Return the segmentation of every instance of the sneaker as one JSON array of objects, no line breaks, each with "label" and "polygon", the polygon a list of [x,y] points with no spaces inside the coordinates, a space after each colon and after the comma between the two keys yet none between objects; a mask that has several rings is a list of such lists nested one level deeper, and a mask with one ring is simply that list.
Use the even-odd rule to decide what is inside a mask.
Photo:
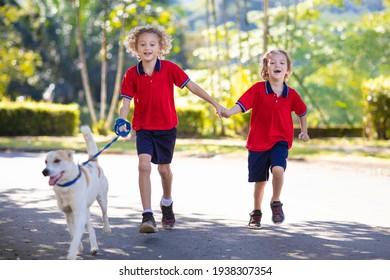
[{"label": "sneaker", "polygon": [[253,229],[259,229],[261,228],[261,224],[262,212],[259,210],[254,210],[249,214],[250,216],[250,220],[248,224],[248,228]]},{"label": "sneaker", "polygon": [[271,203],[272,216],[272,220],[275,224],[279,224],[283,222],[285,218],[282,207],[284,205],[279,201],[275,201]]},{"label": "sneaker", "polygon": [[175,225],[175,216],[173,212],[173,203],[169,206],[165,206],[161,204],[160,205],[162,213],[162,227],[167,230],[173,229]]},{"label": "sneaker", "polygon": [[156,223],[154,218],[153,213],[148,212],[142,214],[143,217],[141,227],[140,225],[139,232],[142,233],[154,233],[158,231]]}]

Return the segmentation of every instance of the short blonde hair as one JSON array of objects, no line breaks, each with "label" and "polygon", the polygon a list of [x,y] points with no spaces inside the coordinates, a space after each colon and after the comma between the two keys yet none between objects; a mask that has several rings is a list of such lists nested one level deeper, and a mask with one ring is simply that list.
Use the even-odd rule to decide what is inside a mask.
[{"label": "short blonde hair", "polygon": [[160,57],[162,59],[164,58],[164,54],[168,54],[172,46],[171,41],[172,43],[172,37],[168,33],[164,27],[156,25],[146,25],[144,26],[139,26],[132,29],[126,39],[126,48],[127,52],[131,52],[139,58],[137,51],[137,45],[139,36],[144,33],[151,33],[156,34],[159,38],[159,43],[162,51]]},{"label": "short blonde hair", "polygon": [[260,73],[263,79],[265,80],[269,80],[268,67],[268,63],[271,58],[273,54],[280,53],[284,55],[285,55],[287,62],[287,67],[288,73],[286,73],[284,80],[284,81],[288,81],[288,79],[292,72],[292,64],[288,54],[286,51],[278,49],[274,50],[272,50],[265,53],[262,59],[262,63],[263,65]]}]

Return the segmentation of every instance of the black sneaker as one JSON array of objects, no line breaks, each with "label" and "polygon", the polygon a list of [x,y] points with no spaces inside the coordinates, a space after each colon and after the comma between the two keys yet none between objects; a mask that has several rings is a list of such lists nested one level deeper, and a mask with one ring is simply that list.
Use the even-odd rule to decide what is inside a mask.
[{"label": "black sneaker", "polygon": [[283,222],[285,218],[282,207],[284,205],[279,201],[275,201],[271,203],[272,216],[272,220],[275,224],[279,224]]},{"label": "black sneaker", "polygon": [[156,223],[154,218],[153,213],[147,212],[142,214],[143,217],[141,227],[140,225],[139,232],[142,233],[154,233],[158,231]]},{"label": "black sneaker", "polygon": [[250,220],[248,224],[248,228],[253,229],[259,229],[261,228],[261,224],[262,212],[259,210],[254,210],[249,214],[250,216]]},{"label": "black sneaker", "polygon": [[162,213],[162,227],[167,230],[173,229],[175,225],[175,216],[173,212],[173,203],[169,206],[165,206],[161,204],[160,205]]}]

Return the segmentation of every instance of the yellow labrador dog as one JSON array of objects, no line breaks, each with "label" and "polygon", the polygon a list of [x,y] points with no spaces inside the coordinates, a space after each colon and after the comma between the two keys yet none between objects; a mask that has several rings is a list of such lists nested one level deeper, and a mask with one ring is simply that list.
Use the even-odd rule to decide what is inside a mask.
[{"label": "yellow labrador dog", "polygon": [[[73,151],[65,150],[57,150],[48,152],[45,162],[46,166],[42,172],[44,176],[50,176],[49,185],[53,186],[59,209],[65,214],[67,224],[71,239],[71,243],[69,249],[67,259],[76,259],[78,253],[83,250],[81,239],[86,226],[89,232],[90,248],[90,254],[95,255],[98,251],[98,246],[95,233],[90,220],[90,207],[96,199],[102,211],[103,221],[103,232],[108,235],[111,231],[107,214],[107,204],[108,182],[101,168],[98,164],[97,159],[93,159],[86,164],[81,166],[73,162]],[[87,125],[80,128],[86,143],[88,153],[90,158],[99,151],[93,137],[91,130]]]}]

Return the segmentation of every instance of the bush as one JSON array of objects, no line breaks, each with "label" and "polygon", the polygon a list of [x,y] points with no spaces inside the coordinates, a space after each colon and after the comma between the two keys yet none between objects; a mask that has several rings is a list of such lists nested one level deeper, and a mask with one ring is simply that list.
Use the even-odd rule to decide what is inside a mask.
[{"label": "bush", "polygon": [[177,112],[179,121],[179,124],[177,128],[178,136],[181,137],[195,137],[200,136],[204,133],[205,123],[205,108],[201,106],[190,106],[192,107],[177,108]]},{"label": "bush", "polygon": [[384,77],[382,76],[375,79],[369,80],[363,83],[362,88],[363,98],[364,102],[363,106],[364,110],[364,116],[363,120],[365,129],[365,133],[368,138],[381,139],[390,139],[390,77]]},{"label": "bush", "polygon": [[69,136],[74,134],[78,129],[80,112],[77,104],[64,105],[39,102],[40,103],[30,101],[24,102],[18,102],[2,101],[0,104],[0,136]]}]

